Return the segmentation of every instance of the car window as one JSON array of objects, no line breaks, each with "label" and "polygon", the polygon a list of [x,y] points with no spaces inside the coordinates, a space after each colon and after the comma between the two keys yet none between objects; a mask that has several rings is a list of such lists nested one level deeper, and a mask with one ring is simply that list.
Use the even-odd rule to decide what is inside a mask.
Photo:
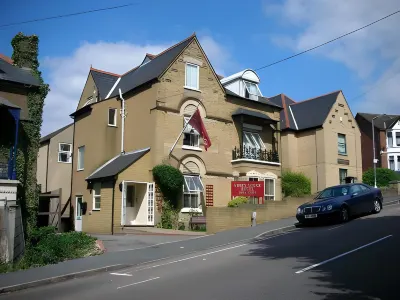
[{"label": "car window", "polygon": [[362,192],[362,190],[360,186],[361,185],[353,185],[350,189],[350,193],[353,194]]},{"label": "car window", "polygon": [[328,188],[322,191],[317,198],[317,199],[321,199],[333,197],[338,197],[346,195],[349,193],[349,188],[345,186],[341,187]]},{"label": "car window", "polygon": [[360,185],[361,190],[364,192],[368,191],[370,189],[366,186],[362,185]]}]

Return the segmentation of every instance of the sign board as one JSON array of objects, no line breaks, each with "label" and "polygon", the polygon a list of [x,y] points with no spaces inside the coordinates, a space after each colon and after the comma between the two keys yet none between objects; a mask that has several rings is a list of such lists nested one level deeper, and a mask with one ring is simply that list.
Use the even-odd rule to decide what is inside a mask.
[{"label": "sign board", "polygon": [[249,197],[264,197],[264,181],[232,181],[231,184],[231,196],[232,198],[240,196]]},{"label": "sign board", "polygon": [[338,159],[337,162],[339,164],[345,165],[349,165],[349,160],[342,159]]}]

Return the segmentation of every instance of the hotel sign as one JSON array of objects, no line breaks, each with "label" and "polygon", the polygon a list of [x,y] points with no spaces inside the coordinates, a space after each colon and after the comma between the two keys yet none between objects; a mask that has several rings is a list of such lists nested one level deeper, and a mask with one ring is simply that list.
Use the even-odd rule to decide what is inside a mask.
[{"label": "hotel sign", "polygon": [[231,184],[231,198],[238,197],[238,196],[251,197],[264,197],[264,181],[232,181]]}]

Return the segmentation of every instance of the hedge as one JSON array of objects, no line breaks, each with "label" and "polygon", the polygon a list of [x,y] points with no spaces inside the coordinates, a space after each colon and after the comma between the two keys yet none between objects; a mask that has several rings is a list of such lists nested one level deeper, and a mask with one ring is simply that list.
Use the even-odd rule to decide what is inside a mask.
[{"label": "hedge", "polygon": [[303,173],[299,172],[295,172],[287,171],[282,174],[282,190],[285,196],[290,196],[299,197],[312,194],[311,193],[311,179],[304,175]]},{"label": "hedge", "polygon": [[248,202],[248,198],[247,197],[239,196],[240,197],[235,197],[235,198],[228,202],[228,207],[237,207],[241,204],[244,204]]},{"label": "hedge", "polygon": [[177,169],[169,165],[161,164],[163,165],[158,165],[154,167],[152,171],[154,179],[156,183],[159,187],[162,193],[165,200],[169,201],[173,208],[178,208],[180,202],[179,202],[182,191],[182,187],[184,182],[184,178],[181,172]]},{"label": "hedge", "polygon": [[[383,168],[376,168],[376,172],[377,186],[380,187],[385,187],[389,186],[390,181],[400,180],[400,175],[394,171],[389,169]],[[364,172],[362,177],[363,183],[367,184],[371,186],[374,186],[374,170],[375,169],[371,168]]]}]

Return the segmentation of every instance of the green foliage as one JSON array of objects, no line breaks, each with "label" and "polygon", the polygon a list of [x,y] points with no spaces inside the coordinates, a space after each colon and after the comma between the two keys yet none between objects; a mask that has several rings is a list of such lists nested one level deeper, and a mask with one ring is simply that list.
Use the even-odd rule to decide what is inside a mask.
[{"label": "green foliage", "polygon": [[300,196],[310,195],[311,193],[311,180],[301,172],[295,172],[287,171],[282,174],[282,190],[285,196],[302,197]]},{"label": "green foliage", "polygon": [[50,264],[55,264],[66,260],[84,257],[87,256],[101,254],[96,245],[96,239],[82,232],[72,232],[57,234],[55,231],[55,227],[44,227],[37,229],[33,229],[31,233],[27,247],[23,256],[20,261],[13,265],[7,264],[0,265],[0,272],[5,272],[42,266]]},{"label": "green foliage", "polygon": [[245,204],[248,203],[248,199],[247,197],[239,196],[240,197],[235,197],[235,198],[228,202],[228,207],[237,207],[241,204]]},{"label": "green foliage", "polygon": [[182,173],[177,169],[169,165],[164,164],[158,165],[154,167],[152,171],[154,179],[156,183],[159,187],[162,193],[165,200],[169,201],[173,208],[178,208],[184,180]]},{"label": "green foliage", "polygon": [[[389,186],[389,182],[391,181],[400,180],[400,175],[394,171],[389,169],[383,168],[376,168],[376,174],[377,186],[380,187],[385,187]],[[367,184],[371,186],[374,186],[374,171],[372,167],[365,172],[364,172],[362,177],[363,183]]]},{"label": "green foliage", "polygon": [[[45,84],[39,71],[38,52],[39,39],[36,35],[26,36],[22,33],[18,33],[13,39],[11,43],[14,49],[12,57],[14,64],[20,67],[26,67],[30,68],[33,75],[38,78],[41,85],[37,88],[31,87],[27,97],[27,102],[29,114],[29,121],[25,121],[21,122],[20,127],[16,161],[17,179],[21,182],[21,186],[18,190],[18,197],[23,213],[25,236],[28,238],[36,226],[36,220],[38,208],[39,194],[36,177],[36,169],[37,153],[38,153],[44,101],[49,91],[49,86]],[[10,150],[10,144],[1,143],[1,154]],[[9,157],[8,153],[5,157]]]},{"label": "green foliage", "polygon": [[179,229],[180,226],[179,221],[179,214],[177,210],[172,207],[168,200],[164,200],[162,204],[162,209],[160,227],[166,229]]}]

